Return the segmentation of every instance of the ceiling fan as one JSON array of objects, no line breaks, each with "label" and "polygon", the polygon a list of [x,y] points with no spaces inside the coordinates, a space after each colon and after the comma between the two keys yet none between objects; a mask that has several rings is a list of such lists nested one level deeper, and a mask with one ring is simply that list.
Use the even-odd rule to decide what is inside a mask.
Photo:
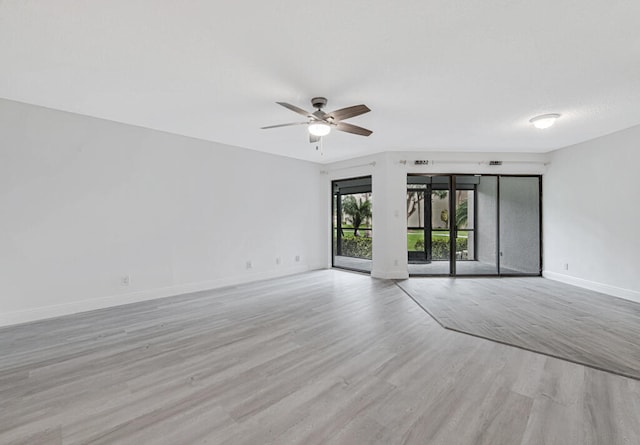
[{"label": "ceiling fan", "polygon": [[346,119],[364,114],[371,111],[365,104],[352,106],[340,109],[327,113],[321,109],[327,104],[327,99],[323,97],[315,97],[311,99],[312,106],[317,109],[312,113],[304,110],[296,106],[283,102],[275,102],[280,105],[308,118],[308,121],[283,124],[261,127],[263,129],[268,129],[288,126],[303,125],[308,125],[310,143],[318,142],[322,136],[328,135],[332,128],[341,131],[363,136],[369,136],[373,131],[357,126],[342,121]]}]

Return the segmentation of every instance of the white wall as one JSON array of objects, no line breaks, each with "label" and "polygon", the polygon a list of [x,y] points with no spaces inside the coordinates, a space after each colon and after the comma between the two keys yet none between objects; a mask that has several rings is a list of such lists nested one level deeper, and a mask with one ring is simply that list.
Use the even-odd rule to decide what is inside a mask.
[{"label": "white wall", "polygon": [[[640,219],[640,125],[629,129],[553,152],[549,169],[543,180],[543,214],[544,276],[626,298],[640,301],[640,240],[637,223]],[[563,267],[568,263],[568,271]]]},{"label": "white wall", "polygon": [[[546,155],[491,153],[398,152],[379,154],[324,166],[0,99],[0,325],[18,322],[298,272],[330,265],[330,180],[372,174],[374,198],[374,277],[400,278],[407,277],[405,202],[406,173],[450,173],[543,174]],[[640,219],[636,169],[640,162],[640,126],[554,152],[543,179],[544,275],[552,278],[640,301],[640,238],[635,235],[634,223]],[[488,166],[487,160],[504,159],[502,167]],[[428,159],[429,165],[414,166],[415,159]],[[121,285],[123,275],[130,275],[130,285]]]},{"label": "white wall", "polygon": [[[92,118],[0,99],[0,325],[24,321],[292,273],[325,266],[328,253],[323,238],[327,210],[318,204],[324,194],[319,165]],[[128,287],[120,282],[123,275],[131,276]],[[246,269],[246,261],[252,261],[254,267]]]}]

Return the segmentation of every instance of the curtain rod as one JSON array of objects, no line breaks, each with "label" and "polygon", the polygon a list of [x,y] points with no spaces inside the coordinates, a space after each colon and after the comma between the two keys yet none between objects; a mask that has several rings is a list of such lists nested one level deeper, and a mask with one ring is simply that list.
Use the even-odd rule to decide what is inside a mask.
[{"label": "curtain rod", "polygon": [[[422,162],[415,164],[415,160],[413,165],[425,165],[446,164],[466,164],[489,165],[493,162],[500,162],[496,166],[504,164],[533,164],[548,165],[551,163],[547,161],[526,161],[518,160],[496,161],[475,161],[453,160],[416,160]],[[410,160],[400,160],[399,163],[404,164],[410,163]]]}]

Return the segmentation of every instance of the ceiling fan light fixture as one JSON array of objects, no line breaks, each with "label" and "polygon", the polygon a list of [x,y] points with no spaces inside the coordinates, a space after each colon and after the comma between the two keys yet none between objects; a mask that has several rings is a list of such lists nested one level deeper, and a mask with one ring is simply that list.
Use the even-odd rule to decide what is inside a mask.
[{"label": "ceiling fan light fixture", "polygon": [[560,114],[554,113],[550,114],[546,114],[534,117],[529,122],[537,128],[540,129],[545,129],[551,127],[560,116]]},{"label": "ceiling fan light fixture", "polygon": [[329,134],[331,130],[331,128],[329,124],[321,122],[313,122],[308,125],[308,130],[311,135],[319,137],[325,136]]}]

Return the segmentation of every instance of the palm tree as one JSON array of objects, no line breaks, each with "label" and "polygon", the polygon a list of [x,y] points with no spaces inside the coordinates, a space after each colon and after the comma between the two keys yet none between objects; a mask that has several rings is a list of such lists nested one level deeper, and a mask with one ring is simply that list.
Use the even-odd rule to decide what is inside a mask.
[{"label": "palm tree", "polygon": [[361,197],[357,199],[352,195],[348,195],[343,199],[342,206],[342,212],[349,218],[354,230],[354,236],[358,236],[358,229],[362,224],[366,224],[372,216],[371,201],[367,198],[364,199]]},{"label": "palm tree", "polygon": [[420,193],[415,191],[408,190],[407,195],[407,220],[418,210],[418,225],[421,226],[422,224],[422,211],[420,210],[424,204],[423,205],[424,197],[424,193]]},{"label": "palm tree", "polygon": [[449,192],[448,190],[431,190],[432,196],[434,196],[441,200],[447,197]]}]

